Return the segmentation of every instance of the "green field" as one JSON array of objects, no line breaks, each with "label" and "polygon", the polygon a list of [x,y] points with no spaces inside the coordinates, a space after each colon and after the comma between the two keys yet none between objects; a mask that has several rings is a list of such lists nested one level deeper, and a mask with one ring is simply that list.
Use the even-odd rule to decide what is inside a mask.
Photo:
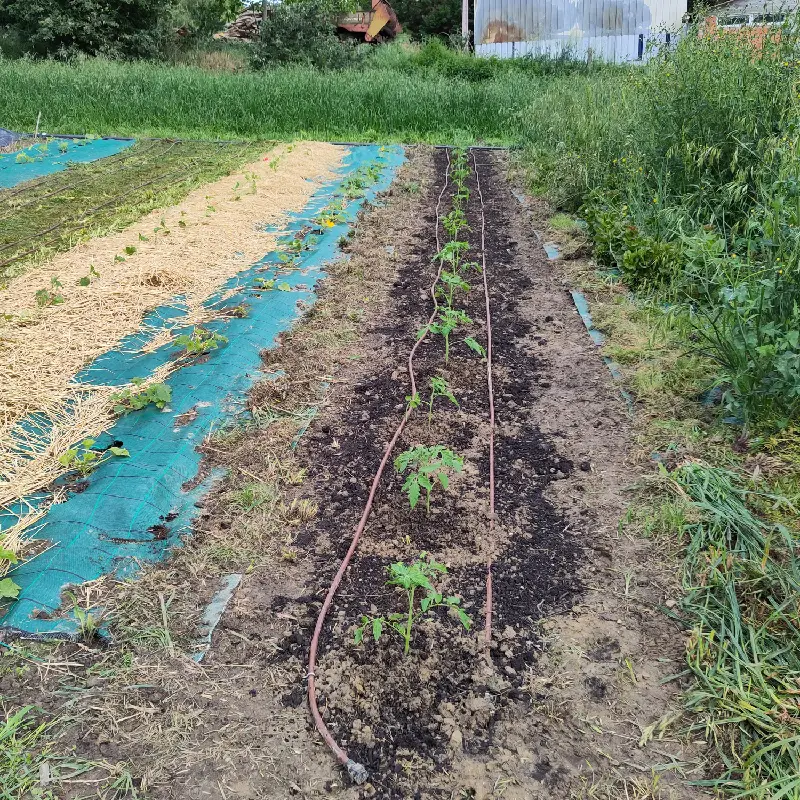
[{"label": "green field", "polygon": [[443,76],[412,74],[386,68],[353,69],[325,74],[306,67],[284,67],[264,73],[209,72],[198,68],[151,64],[92,61],[79,65],[0,60],[0,119],[5,127],[31,131],[41,110],[42,128],[48,132],[242,139],[273,139],[302,138],[327,140],[444,143],[456,141],[512,144],[520,139],[525,106],[537,85],[525,75],[508,75],[479,82]]}]

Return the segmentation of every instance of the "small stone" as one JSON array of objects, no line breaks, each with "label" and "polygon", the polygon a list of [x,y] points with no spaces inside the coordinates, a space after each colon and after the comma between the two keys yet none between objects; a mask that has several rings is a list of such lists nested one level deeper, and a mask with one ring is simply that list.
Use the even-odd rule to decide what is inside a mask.
[{"label": "small stone", "polygon": [[452,733],[450,737],[450,747],[454,750],[461,750],[463,746],[463,735],[460,730],[456,728]]},{"label": "small stone", "polygon": [[675,607],[676,607],[677,603],[674,599],[668,599],[665,603],[666,607],[671,609]]},{"label": "small stone", "polygon": [[506,626],[502,633],[502,638],[508,640],[516,638],[516,631],[510,626]]}]

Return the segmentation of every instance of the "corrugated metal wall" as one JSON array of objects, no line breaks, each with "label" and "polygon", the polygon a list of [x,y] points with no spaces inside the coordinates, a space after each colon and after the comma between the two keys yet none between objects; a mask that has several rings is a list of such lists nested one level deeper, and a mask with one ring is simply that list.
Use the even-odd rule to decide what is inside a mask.
[{"label": "corrugated metal wall", "polygon": [[682,18],[687,10],[687,0],[474,0],[475,50],[481,56],[517,57],[529,54],[547,54],[555,56],[568,51],[577,58],[594,57],[616,62],[642,60],[647,57],[647,40],[653,39],[663,40],[680,32]]}]

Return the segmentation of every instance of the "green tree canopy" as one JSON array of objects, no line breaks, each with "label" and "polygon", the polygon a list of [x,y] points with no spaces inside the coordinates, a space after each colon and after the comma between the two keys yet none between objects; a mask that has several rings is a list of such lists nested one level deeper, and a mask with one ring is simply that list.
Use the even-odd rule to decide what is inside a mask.
[{"label": "green tree canopy", "polygon": [[0,26],[14,37],[23,51],[40,57],[51,56],[67,58],[80,54],[103,55],[114,57],[151,57],[157,54],[166,38],[171,35],[170,24],[175,0],[1,0],[0,5]]}]

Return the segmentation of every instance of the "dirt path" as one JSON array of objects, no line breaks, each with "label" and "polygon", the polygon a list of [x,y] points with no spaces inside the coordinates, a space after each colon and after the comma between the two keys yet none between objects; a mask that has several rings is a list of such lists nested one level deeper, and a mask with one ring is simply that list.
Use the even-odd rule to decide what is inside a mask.
[{"label": "dirt path", "polygon": [[[654,788],[651,767],[687,759],[677,743],[665,739],[640,749],[643,729],[667,714],[674,686],[660,681],[679,670],[681,640],[654,607],[670,595],[665,569],[647,544],[618,534],[624,490],[636,477],[625,462],[630,445],[627,410],[573,307],[559,274],[533,236],[532,222],[512,194],[501,157],[484,151],[474,153],[485,205],[482,213],[472,171],[468,211],[470,253],[478,253],[481,213],[487,225],[487,273],[492,299],[495,368],[497,512],[494,538],[487,536],[488,401],[484,363],[461,342],[445,368],[441,340],[424,342],[416,365],[421,387],[442,373],[459,400],[459,407],[439,398],[432,424],[422,411],[411,420],[397,449],[437,440],[464,456],[466,466],[427,514],[409,509],[392,469],[384,477],[365,535],[324,628],[317,678],[321,711],[334,736],[371,774],[364,787],[350,786],[311,725],[304,690],[308,642],[324,592],[347,547],[385,444],[402,415],[408,388],[402,368],[417,331],[428,317],[437,197],[449,203],[445,152],[419,149],[399,175],[385,205],[368,214],[349,247],[350,260],[335,268],[314,310],[268,359],[283,378],[257,385],[250,402],[271,424],[230,432],[205,445],[209,460],[232,469],[224,488],[201,510],[193,540],[171,562],[110,598],[120,645],[116,652],[61,647],[47,657],[84,666],[37,674],[42,691],[32,691],[34,673],[4,674],[0,689],[14,704],[34,699],[55,715],[63,712],[66,687],[70,714],[82,723],[70,732],[79,752],[109,763],[128,762],[140,788],[160,799],[307,797],[448,798],[693,797],[665,770],[660,789]],[[384,585],[389,562],[416,559],[422,550],[448,566],[445,591],[460,596],[478,631],[483,627],[486,554],[493,553],[495,618],[491,658],[484,657],[477,637],[443,612],[418,625],[409,658],[392,639],[355,646],[352,629],[362,615],[398,611],[398,594]],[[201,667],[185,655],[201,610],[226,570],[246,573]],[[478,273],[462,305],[473,321],[468,330],[481,342],[486,330]],[[320,409],[305,435],[293,446],[310,408]]]}]

